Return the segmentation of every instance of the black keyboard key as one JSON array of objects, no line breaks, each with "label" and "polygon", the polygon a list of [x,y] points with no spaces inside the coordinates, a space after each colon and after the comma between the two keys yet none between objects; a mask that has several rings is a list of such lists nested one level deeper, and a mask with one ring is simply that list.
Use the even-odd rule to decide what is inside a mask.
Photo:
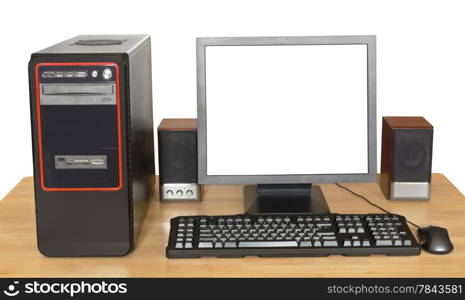
[{"label": "black keyboard key", "polygon": [[302,247],[311,247],[312,245],[313,244],[309,241],[302,241],[299,246]]},{"label": "black keyboard key", "polygon": [[296,241],[243,241],[239,243],[239,247],[241,248],[248,247],[260,247],[258,248],[264,247],[268,248],[269,247],[297,247],[298,245]]},{"label": "black keyboard key", "polygon": [[323,242],[323,247],[336,247],[338,246],[338,242],[335,240],[326,240],[324,241]]},{"label": "black keyboard key", "polygon": [[213,243],[210,241],[200,241],[198,247],[201,248],[213,248]]},{"label": "black keyboard key", "polygon": [[333,236],[335,235],[334,231],[330,230],[332,231],[324,231],[322,232],[320,231],[316,233],[319,236]]},{"label": "black keyboard key", "polygon": [[391,246],[393,245],[392,240],[383,240],[379,239],[377,240],[376,241],[376,246]]},{"label": "black keyboard key", "polygon": [[225,243],[224,248],[237,248],[237,243],[234,241],[229,241]]}]

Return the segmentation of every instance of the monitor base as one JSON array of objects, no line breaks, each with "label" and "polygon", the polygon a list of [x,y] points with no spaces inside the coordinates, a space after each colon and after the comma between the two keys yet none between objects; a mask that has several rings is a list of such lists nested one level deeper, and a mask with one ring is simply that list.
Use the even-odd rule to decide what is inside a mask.
[{"label": "monitor base", "polygon": [[264,184],[262,185],[246,185],[243,190],[244,198],[244,209],[246,213],[251,214],[296,213],[331,213],[320,186],[309,184]]}]

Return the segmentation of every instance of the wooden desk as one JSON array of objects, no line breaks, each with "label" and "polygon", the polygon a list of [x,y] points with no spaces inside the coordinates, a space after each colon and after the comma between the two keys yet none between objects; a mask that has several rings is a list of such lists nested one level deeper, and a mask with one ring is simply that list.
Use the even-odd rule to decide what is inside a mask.
[{"label": "wooden desk", "polygon": [[[202,258],[198,259],[167,259],[165,255],[170,218],[180,215],[215,214],[233,214],[242,212],[242,186],[209,186],[205,188],[203,201],[194,203],[161,203],[156,199],[150,202],[149,210],[140,239],[134,252],[125,257],[103,258],[48,258],[41,255],[36,248],[35,220],[32,177],[25,177],[0,203],[0,277],[7,277],[383,277],[465,277],[465,198],[442,174],[433,174],[432,199],[428,201],[414,201],[392,202],[385,199],[376,183],[344,184],[389,210],[403,215],[420,225],[434,224],[446,227],[455,246],[455,250],[450,255],[438,256],[422,252],[420,256],[402,257],[373,256],[367,257],[352,257],[336,256],[313,258],[268,258],[250,257],[235,259]],[[322,184],[322,188],[325,194],[332,212],[345,213],[378,213],[379,211],[362,200],[331,184]]]}]

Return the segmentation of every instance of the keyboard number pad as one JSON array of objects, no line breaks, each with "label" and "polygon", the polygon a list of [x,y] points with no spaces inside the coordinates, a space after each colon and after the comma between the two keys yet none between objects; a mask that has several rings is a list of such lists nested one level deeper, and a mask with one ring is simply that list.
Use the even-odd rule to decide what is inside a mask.
[{"label": "keyboard number pad", "polygon": [[194,233],[194,219],[192,218],[180,218],[179,221],[175,237],[175,248],[178,249],[192,249],[193,247]]},{"label": "keyboard number pad", "polygon": [[399,246],[412,246],[412,241],[405,230],[402,227],[402,223],[398,216],[392,215],[378,215],[374,216],[367,216],[366,219],[367,227],[371,237],[376,246],[401,247]]}]

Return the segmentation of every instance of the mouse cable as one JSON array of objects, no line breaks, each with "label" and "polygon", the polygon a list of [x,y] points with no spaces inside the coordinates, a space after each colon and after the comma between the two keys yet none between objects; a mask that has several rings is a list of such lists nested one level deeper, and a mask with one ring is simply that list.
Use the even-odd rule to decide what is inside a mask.
[{"label": "mouse cable", "polygon": [[[385,212],[390,215],[392,215],[393,214],[380,206],[374,203],[369,200],[364,196],[355,192],[348,188],[338,183],[335,183],[335,185],[341,188],[358,197],[364,200],[371,205]],[[406,219],[406,221],[415,227],[419,229],[421,227],[414,223]]]}]

